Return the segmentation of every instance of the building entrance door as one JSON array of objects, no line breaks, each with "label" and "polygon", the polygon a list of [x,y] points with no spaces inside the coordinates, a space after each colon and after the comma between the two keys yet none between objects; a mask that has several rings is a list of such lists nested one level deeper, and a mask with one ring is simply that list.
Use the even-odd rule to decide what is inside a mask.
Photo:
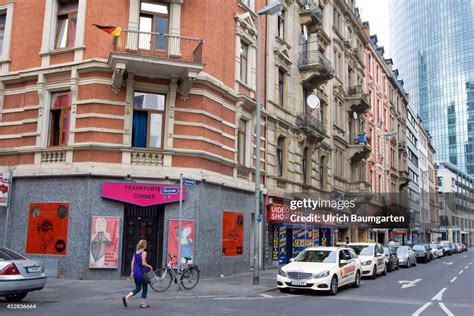
[{"label": "building entrance door", "polygon": [[163,257],[163,237],[164,215],[164,205],[158,205],[146,207],[142,207],[125,203],[124,220],[123,244],[122,253],[122,275],[127,276],[131,274],[131,262],[136,251],[136,246],[140,239],[145,239],[147,242],[147,261],[155,269],[161,265]]}]

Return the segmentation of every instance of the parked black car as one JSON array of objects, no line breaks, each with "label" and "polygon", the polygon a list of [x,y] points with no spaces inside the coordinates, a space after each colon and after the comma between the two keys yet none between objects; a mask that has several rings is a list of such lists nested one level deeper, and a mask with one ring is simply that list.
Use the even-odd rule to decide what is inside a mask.
[{"label": "parked black car", "polygon": [[453,254],[453,250],[449,241],[445,240],[444,240],[440,242],[440,243],[444,250],[444,255],[447,256],[445,255],[451,256]]},{"label": "parked black car", "polygon": [[387,272],[391,272],[399,269],[399,260],[397,254],[396,248],[390,247],[384,247],[383,246],[386,257]]},{"label": "parked black car", "polygon": [[416,244],[413,246],[413,250],[415,253],[415,257],[416,255],[417,262],[421,262],[421,261],[426,263],[430,261],[431,261],[431,251],[428,245],[424,244]]}]

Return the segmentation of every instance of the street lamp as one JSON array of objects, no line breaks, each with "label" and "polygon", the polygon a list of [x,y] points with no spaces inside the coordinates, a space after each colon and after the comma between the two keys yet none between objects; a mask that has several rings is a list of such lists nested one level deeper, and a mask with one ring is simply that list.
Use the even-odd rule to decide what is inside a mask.
[{"label": "street lamp", "polygon": [[[388,157],[387,148],[388,150],[387,141],[388,139],[397,135],[399,133],[396,131],[392,131],[388,132],[385,132],[383,135],[386,141],[385,143],[384,150],[384,172],[385,192],[385,206],[387,206],[388,202],[388,172],[389,170],[387,166]],[[388,237],[388,229],[386,229],[385,238],[389,238]],[[387,241],[386,239],[384,240]]]},{"label": "street lamp", "polygon": [[257,83],[256,90],[257,88],[256,96],[257,100],[256,113],[256,151],[255,174],[255,210],[254,247],[253,270],[253,285],[259,285],[259,267],[261,254],[259,247],[260,234],[262,227],[262,220],[260,212],[260,140],[261,128],[260,124],[261,116],[261,15],[275,15],[280,13],[284,7],[280,2],[275,2],[264,7],[257,12],[258,23],[257,44]]}]

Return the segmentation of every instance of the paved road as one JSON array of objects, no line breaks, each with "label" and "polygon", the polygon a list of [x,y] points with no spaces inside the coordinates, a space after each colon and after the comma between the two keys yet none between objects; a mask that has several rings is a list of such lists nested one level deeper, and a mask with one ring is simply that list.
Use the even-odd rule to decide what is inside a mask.
[{"label": "paved road", "polygon": [[[304,291],[296,293],[284,294],[275,289],[261,294],[241,295],[230,297],[220,297],[206,296],[197,298],[193,297],[176,299],[172,297],[163,298],[158,294],[150,295],[148,302],[152,307],[147,310],[139,310],[137,301],[131,302],[128,309],[122,308],[120,300],[100,297],[56,302],[52,300],[48,302],[35,302],[33,294],[25,303],[36,303],[38,309],[34,311],[14,311],[18,315],[52,315],[66,312],[70,315],[128,315],[132,314],[201,315],[286,315],[290,314],[349,315],[397,315],[431,316],[444,315],[474,315],[474,251],[471,251],[440,259],[427,264],[419,264],[409,269],[404,268],[384,276],[380,276],[375,280],[363,279],[362,286],[358,289],[348,287],[341,289],[337,295],[333,297],[317,292]],[[413,286],[402,289],[402,285],[407,283],[399,281],[416,281]],[[0,313],[7,311],[5,303],[0,303]]]}]

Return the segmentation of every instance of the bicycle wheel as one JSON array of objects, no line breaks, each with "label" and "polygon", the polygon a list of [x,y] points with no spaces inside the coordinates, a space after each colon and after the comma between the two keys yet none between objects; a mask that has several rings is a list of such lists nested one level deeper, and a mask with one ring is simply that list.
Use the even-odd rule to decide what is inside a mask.
[{"label": "bicycle wheel", "polygon": [[161,268],[154,271],[157,276],[149,285],[156,292],[163,292],[167,290],[171,285],[173,278],[172,274],[168,270],[164,268]]},{"label": "bicycle wheel", "polygon": [[185,270],[182,273],[181,279],[181,283],[184,289],[190,290],[194,288],[198,283],[199,282],[200,272],[198,268],[194,267],[190,267]]}]

